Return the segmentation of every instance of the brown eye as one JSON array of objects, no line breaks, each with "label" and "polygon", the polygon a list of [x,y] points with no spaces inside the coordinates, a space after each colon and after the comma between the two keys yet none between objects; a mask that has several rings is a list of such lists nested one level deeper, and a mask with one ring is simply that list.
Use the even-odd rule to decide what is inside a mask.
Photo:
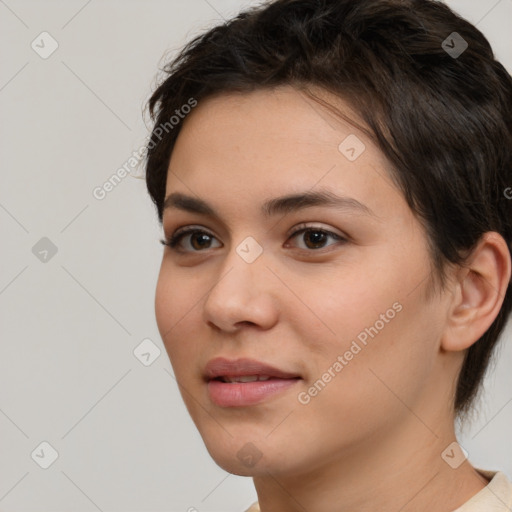
[{"label": "brown eye", "polygon": [[160,241],[162,244],[168,246],[174,250],[180,252],[190,252],[187,250],[183,250],[182,243],[183,239],[189,237],[190,246],[192,247],[192,252],[199,252],[203,249],[209,249],[212,241],[215,237],[209,233],[203,230],[189,228],[184,230],[179,230],[168,239]]},{"label": "brown eye", "polygon": [[322,229],[315,227],[305,227],[293,233],[289,238],[294,238],[301,234],[304,234],[304,236],[298,238],[304,241],[306,247],[301,248],[308,249],[321,249],[325,247],[325,243],[329,238],[333,238],[337,241],[342,242],[346,241],[346,239],[335,233],[328,230]]},{"label": "brown eye", "polygon": [[[197,228],[189,228],[176,231],[169,239],[161,240],[162,244],[169,247],[174,251],[183,253],[192,252],[202,252],[203,250],[213,248],[211,245],[213,240],[217,240],[215,236],[208,232]],[[329,238],[341,243],[348,241],[338,234],[328,230],[316,227],[304,227],[291,234],[290,238],[300,238],[306,246],[298,248],[306,250],[318,250],[333,244],[325,245]],[[189,248],[183,248],[183,241],[188,239],[189,243]],[[303,234],[302,239],[298,236]]]},{"label": "brown eye", "polygon": [[323,247],[328,236],[325,232],[317,230],[308,230],[304,232],[303,239],[308,247],[314,249],[319,248],[319,246]]},{"label": "brown eye", "polygon": [[[198,233],[192,233],[190,240],[191,242],[192,247],[199,250],[204,248],[208,248],[208,246],[211,242],[211,238],[208,234],[200,232],[196,232]],[[197,246],[196,244],[197,241]]]}]

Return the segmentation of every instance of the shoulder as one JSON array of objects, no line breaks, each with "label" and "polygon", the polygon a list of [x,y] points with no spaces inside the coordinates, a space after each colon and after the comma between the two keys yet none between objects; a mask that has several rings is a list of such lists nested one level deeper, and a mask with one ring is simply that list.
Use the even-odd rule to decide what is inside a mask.
[{"label": "shoulder", "polygon": [[486,512],[490,510],[494,512],[507,512],[512,510],[512,483],[504,473],[500,471],[490,471],[478,469],[476,470],[490,481],[488,485],[460,507],[452,512]]}]

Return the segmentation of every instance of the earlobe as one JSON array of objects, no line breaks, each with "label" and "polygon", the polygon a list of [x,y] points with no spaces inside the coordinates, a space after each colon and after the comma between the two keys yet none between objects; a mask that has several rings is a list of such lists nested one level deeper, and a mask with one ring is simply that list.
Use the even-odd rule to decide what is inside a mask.
[{"label": "earlobe", "polygon": [[502,236],[495,232],[487,232],[481,238],[478,244],[469,256],[465,264],[458,273],[454,288],[453,298],[448,312],[447,325],[442,340],[442,347],[448,351],[461,351],[468,348],[477,341],[490,327],[500,311],[511,276],[511,257],[506,243]]}]

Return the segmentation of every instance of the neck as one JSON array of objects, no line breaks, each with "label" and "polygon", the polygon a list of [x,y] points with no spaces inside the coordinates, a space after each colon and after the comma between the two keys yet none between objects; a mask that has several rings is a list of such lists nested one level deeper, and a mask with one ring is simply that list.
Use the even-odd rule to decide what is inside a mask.
[{"label": "neck", "polygon": [[399,426],[395,425],[387,432],[360,447],[356,447],[335,453],[327,460],[301,473],[268,472],[254,477],[254,483],[258,496],[261,512],[368,512],[378,510],[382,512],[450,512],[459,507],[487,485],[487,480],[474,469],[467,460],[454,469],[440,456],[455,439],[453,424],[443,431],[434,432],[412,414]]}]

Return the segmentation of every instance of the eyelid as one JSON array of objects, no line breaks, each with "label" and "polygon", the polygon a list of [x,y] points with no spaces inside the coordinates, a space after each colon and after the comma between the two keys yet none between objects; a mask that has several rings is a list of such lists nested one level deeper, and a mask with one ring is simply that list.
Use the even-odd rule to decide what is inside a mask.
[{"label": "eyelid", "polygon": [[204,232],[216,237],[210,230],[199,225],[195,225],[191,224],[193,225],[187,225],[177,228],[174,232],[172,236],[176,237],[183,233],[186,233],[190,231],[199,231]]},{"label": "eyelid", "polygon": [[312,225],[306,222],[307,223],[301,223],[296,225],[287,232],[286,235],[288,238],[296,235],[302,231],[306,229],[310,229],[312,230],[316,229],[320,231],[323,231],[330,234],[341,238],[348,239],[348,235],[343,233],[339,233],[335,232],[332,228],[319,225]]},{"label": "eyelid", "polygon": [[[325,227],[321,226],[313,225],[306,223],[301,223],[291,228],[286,234],[288,238],[298,233],[301,228],[316,229],[322,230],[333,234],[342,238],[348,239],[350,237],[344,233],[336,233],[330,228]],[[175,237],[181,234],[192,230],[203,231],[217,238],[217,236],[210,230],[200,225],[189,224],[191,225],[185,225],[175,229],[175,230],[171,236]]]}]

